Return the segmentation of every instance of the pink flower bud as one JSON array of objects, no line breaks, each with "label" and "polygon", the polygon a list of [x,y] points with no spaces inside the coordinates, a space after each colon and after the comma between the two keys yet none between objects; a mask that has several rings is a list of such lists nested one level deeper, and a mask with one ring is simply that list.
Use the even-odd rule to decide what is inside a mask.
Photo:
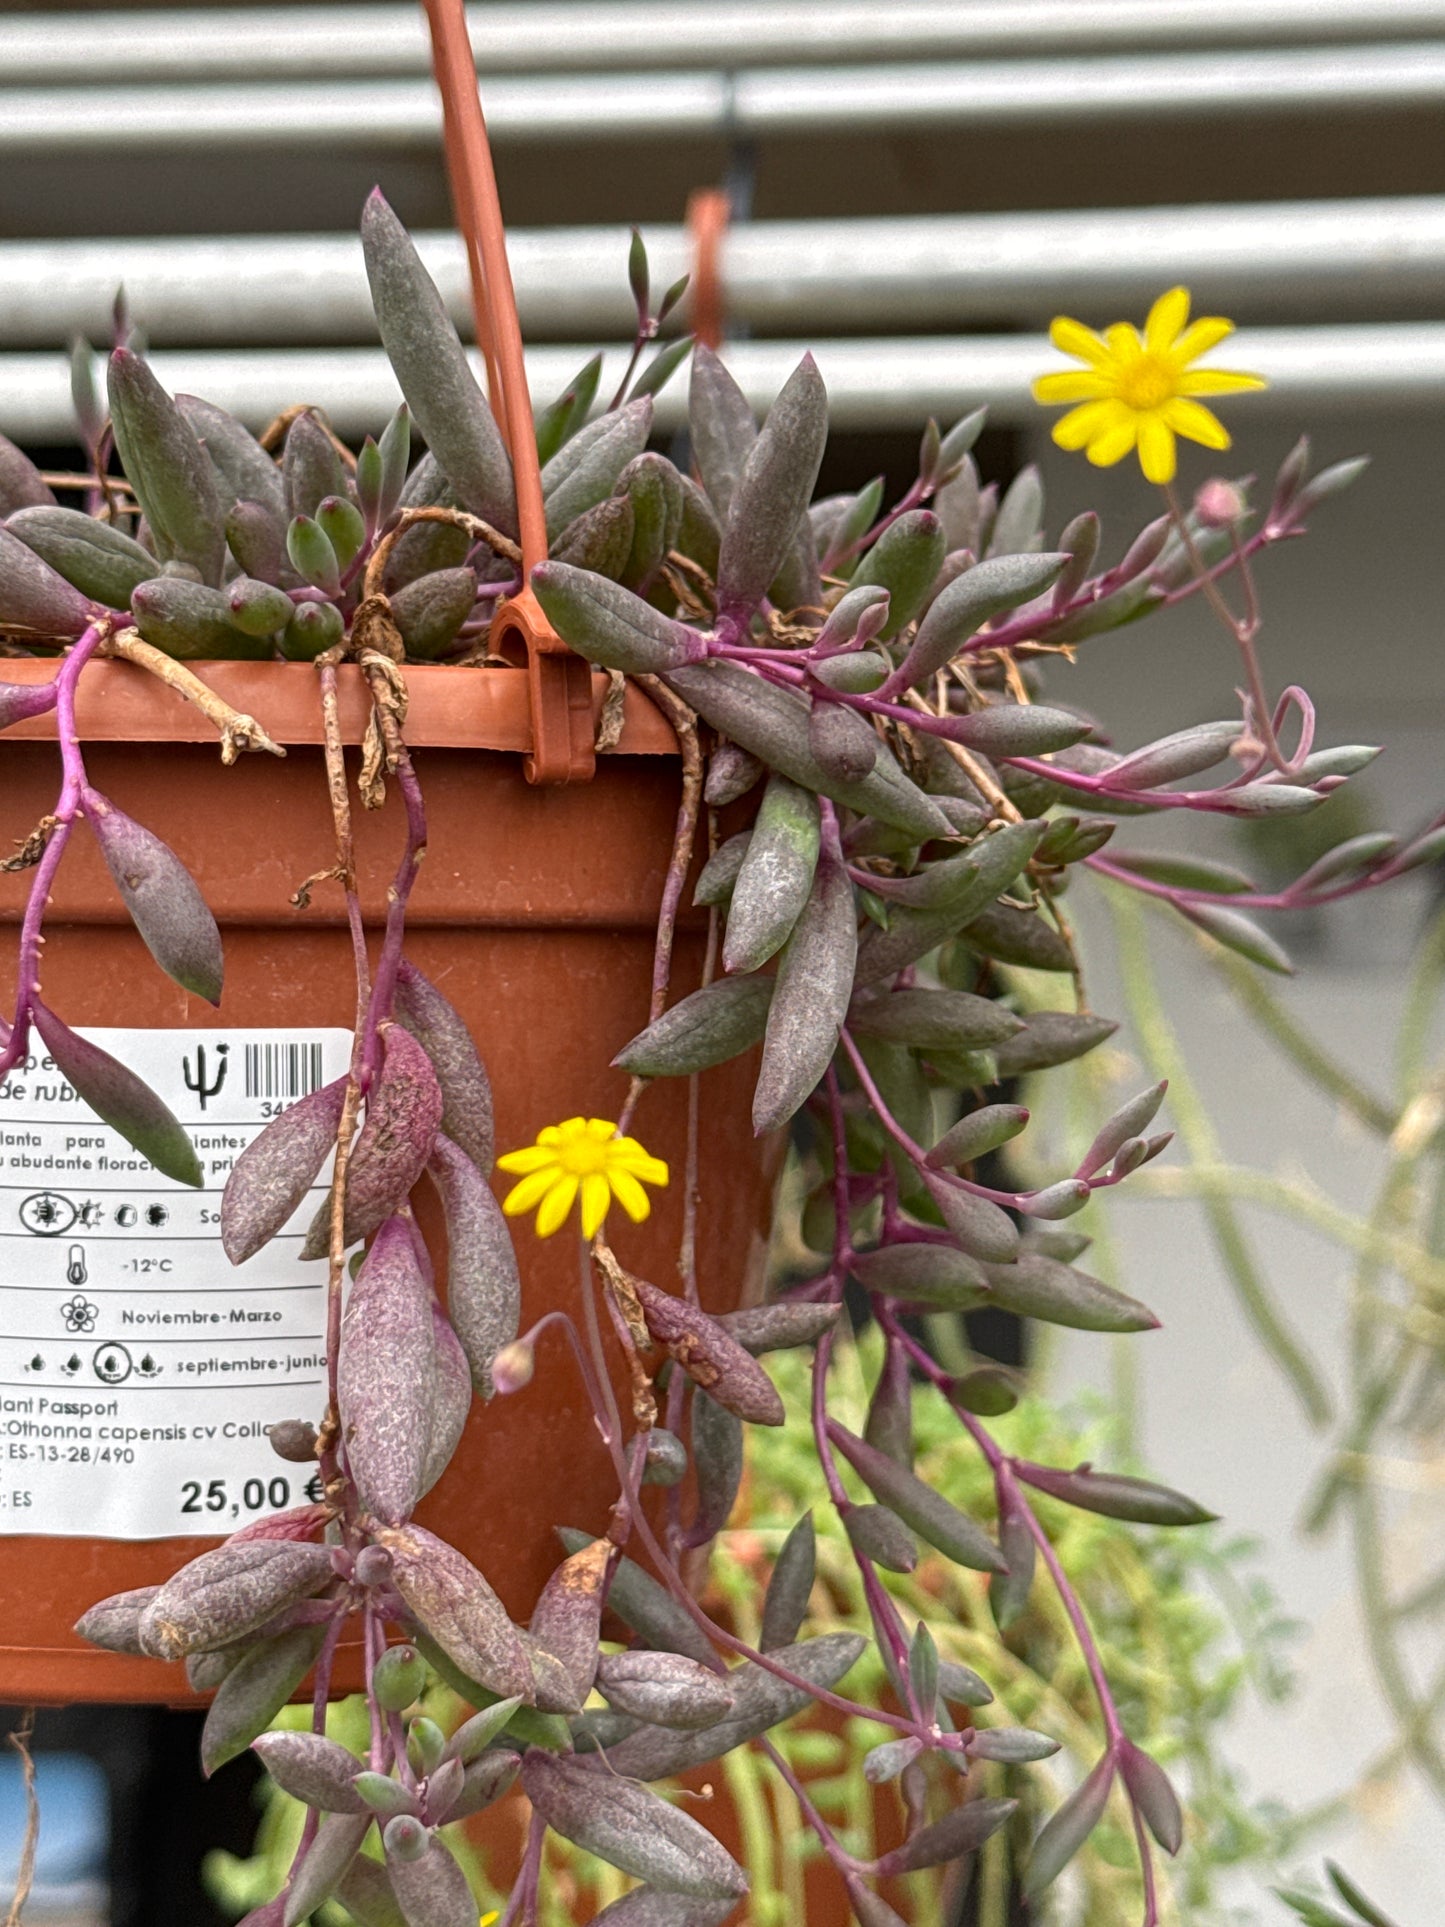
[{"label": "pink flower bud", "polygon": [[1247,506],[1239,489],[1233,484],[1216,476],[1204,483],[1197,492],[1194,502],[1195,515],[1204,527],[1213,529],[1233,527],[1245,516]]},{"label": "pink flower bud", "polygon": [[494,1357],[491,1368],[493,1384],[496,1393],[504,1395],[518,1391],[530,1382],[535,1369],[535,1352],[531,1342],[518,1340],[503,1347]]}]

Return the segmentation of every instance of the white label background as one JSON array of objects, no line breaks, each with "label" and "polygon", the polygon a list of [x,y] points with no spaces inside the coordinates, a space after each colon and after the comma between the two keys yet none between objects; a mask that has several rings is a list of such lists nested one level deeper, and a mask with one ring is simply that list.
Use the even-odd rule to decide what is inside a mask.
[{"label": "white label background", "polygon": [[245,1521],[308,1499],[309,1468],[278,1459],[264,1428],[287,1417],[318,1420],[324,1407],[324,1264],[298,1262],[299,1241],[326,1189],[330,1164],[283,1234],[240,1268],[228,1263],[218,1237],[221,1192],[234,1159],[287,1102],[345,1073],[352,1039],[344,1029],[214,1030],[87,1028],[79,1033],[132,1068],[170,1107],[191,1135],[205,1176],[202,1190],[163,1177],[97,1118],[39,1052],[0,1085],[0,1532],[131,1540],[224,1534]]}]

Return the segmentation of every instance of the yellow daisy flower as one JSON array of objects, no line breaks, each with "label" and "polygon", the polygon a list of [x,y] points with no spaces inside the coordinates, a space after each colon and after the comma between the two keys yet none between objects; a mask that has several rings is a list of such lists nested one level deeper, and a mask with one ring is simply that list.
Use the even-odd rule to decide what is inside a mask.
[{"label": "yellow daisy flower", "polygon": [[1233,323],[1222,317],[1203,317],[1189,323],[1189,290],[1176,286],[1152,305],[1142,334],[1128,322],[1113,323],[1102,336],[1076,320],[1057,316],[1050,326],[1050,341],[1062,352],[1088,364],[1084,369],[1041,375],[1033,384],[1034,399],[1044,405],[1076,403],[1052,428],[1053,439],[1062,449],[1083,449],[1094,465],[1112,466],[1137,448],[1144,475],[1151,483],[1166,484],[1176,475],[1176,435],[1222,451],[1231,441],[1219,419],[1195,397],[1263,388],[1265,380],[1253,374],[1215,368],[1193,369],[1190,365],[1233,332]]},{"label": "yellow daisy flower", "polygon": [[521,1178],[502,1202],[507,1216],[520,1216],[537,1207],[536,1233],[548,1238],[563,1225],[580,1193],[581,1230],[588,1240],[601,1228],[614,1196],[634,1223],[647,1219],[652,1205],[642,1185],[666,1186],[670,1178],[667,1163],[651,1156],[635,1138],[617,1136],[617,1124],[603,1119],[575,1117],[539,1131],[535,1144],[499,1157],[498,1168]]}]

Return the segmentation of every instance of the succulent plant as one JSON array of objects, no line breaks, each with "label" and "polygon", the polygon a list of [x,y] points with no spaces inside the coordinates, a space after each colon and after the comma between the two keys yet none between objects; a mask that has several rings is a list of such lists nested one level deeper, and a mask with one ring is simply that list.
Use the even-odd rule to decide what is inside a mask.
[{"label": "succulent plant", "polygon": [[[290,1927],[335,1893],[360,1921],[475,1927],[467,1883],[435,1829],[520,1781],[533,1805],[533,1840],[510,1917],[529,1919],[546,1825],[645,1883],[608,1913],[658,1924],[720,1920],[746,1887],[744,1872],[699,1822],[643,1786],[755,1740],[815,1700],[843,1710],[858,1637],[808,1633],[812,1535],[794,1534],[777,1563],[753,1649],[696,1603],[681,1567],[727,1520],[742,1472],[744,1428],[783,1416],[759,1353],[811,1344],[821,1489],[844,1516],[897,1702],[868,1775],[908,1787],[908,1841],[875,1867],[856,1860],[804,1802],[863,1920],[896,1918],[867,1878],[953,1862],[1007,1821],[1012,1803],[971,1799],[976,1761],[1041,1758],[1054,1741],[1012,1728],[981,1735],[955,1716],[930,1638],[909,1631],[877,1570],[909,1570],[919,1541],[983,1576],[1001,1629],[1024,1608],[1038,1563],[1066,1602],[1102,1711],[1099,1763],[1034,1841],[1029,1891],[1058,1875],[1118,1790],[1134,1818],[1148,1923],[1157,1919],[1152,1844],[1177,1849],[1182,1810],[1162,1771],[1128,1738],[1090,1631],[1029,1494],[1154,1527],[1198,1524],[1209,1512],[1169,1489],[1091,1467],[1045,1467],[1004,1453],[985,1423],[1013,1402],[1006,1373],[944,1370],[908,1315],[989,1305],[1088,1331],[1147,1332],[1153,1313],[1075,1266],[1087,1242],[1059,1223],[1162,1152],[1159,1085],[1118,1109],[1077,1167],[1023,1192],[984,1181],[978,1165],[1028,1125],[1007,1083],[1095,1050],[1115,1027],[1087,1009],[1063,893],[1084,872],[1148,893],[1266,969],[1288,962],[1250,912],[1315,904],[1384,884],[1445,850],[1440,820],[1409,839],[1354,838],[1273,893],[1214,861],[1113,845],[1119,823],[1169,810],[1260,819],[1310,810],[1376,752],[1314,748],[1314,710],[1298,688],[1261,709],[1256,616],[1227,617],[1254,673],[1242,713],[1123,751],[1093,719],[1042,697],[1042,665],[1094,635],[1239,583],[1252,610],[1252,563],[1358,472],[1349,462],[1310,477],[1305,443],[1288,456],[1262,516],[1237,483],[1154,521],[1109,565],[1092,515],[1046,543],[1040,481],[1026,469],[1000,498],[972,462],[983,413],[923,436],[917,480],[886,510],[880,485],[815,502],[829,409],[820,371],[805,357],[760,425],[718,355],[692,352],[689,472],[648,446],[653,395],[687,350],[672,343],[636,374],[657,325],[637,248],[638,352],[612,405],[594,416],[594,361],[537,420],[550,555],[529,582],[557,634],[598,669],[644,679],[708,760],[705,790],[687,792],[659,927],[654,1018],[614,1059],[633,1080],[620,1117],[503,1157],[518,1182],[498,1209],[486,1074],[458,1014],[405,957],[405,916],[426,822],[394,695],[410,664],[481,661],[494,611],[522,587],[514,476],[492,413],[409,237],[378,194],[361,228],[380,330],[406,402],[353,456],[312,408],[291,409],[258,440],[222,409],[165,391],[135,348],[116,346],[85,509],[62,507],[19,451],[0,447],[0,633],[13,650],[60,655],[49,685],[0,685],[0,725],[58,707],[62,790],[23,851],[34,872],[0,1079],[25,1055],[32,1025],[81,1098],[170,1176],[200,1181],[186,1133],[151,1091],[39,1001],[38,952],[49,886],[78,824],[94,833],[157,964],[199,995],[221,997],[220,939],[201,894],[163,843],[91,788],[72,721],[77,684],[95,657],[118,653],[199,700],[188,661],[314,661],[323,694],[349,659],[369,678],[382,760],[403,795],[409,833],[348,1076],[280,1115],[237,1161],[222,1206],[225,1250],[238,1263],[278,1234],[336,1148],[333,1192],[305,1247],[330,1263],[329,1405],[276,1432],[278,1452],[319,1458],[325,1501],[247,1528],[152,1591],[101,1602],[78,1629],[107,1649],[186,1658],[196,1684],[219,1682],[203,1745],[208,1770],[252,1742],[279,1783],[312,1807],[287,1888],[248,1917],[254,1927]],[[620,1487],[610,1538],[573,1534],[529,1628],[514,1625],[482,1572],[411,1517],[453,1450],[472,1396],[523,1396],[540,1334],[519,1334],[518,1266],[503,1211],[556,1232],[580,1196],[586,1261],[640,1389],[632,1430],[616,1414],[596,1320],[576,1342]],[[818,1273],[778,1304],[722,1317],[621,1268],[601,1229],[613,1201],[638,1218],[668,1169],[628,1135],[648,1080],[698,1073],[760,1045],[753,1116],[759,1133],[805,1121]],[[993,1473],[994,1515],[975,1519],[916,1474],[899,1397],[920,1374],[954,1410]],[[375,1717],[365,1759],[316,1734],[262,1735],[313,1663],[322,1704],[339,1635],[361,1617]],[[829,1415],[829,1374],[847,1282],[867,1295],[885,1358],[863,1436]],[[672,931],[695,847],[707,846],[696,898],[722,933],[722,976],[668,1005]],[[439,1305],[407,1195],[429,1168],[449,1219],[450,1319]],[[411,1708],[423,1659],[483,1711],[449,1738]],[[1019,1008],[1014,971],[1051,974],[1070,1008]],[[270,739],[209,698],[228,758]],[[635,1633],[626,1656],[600,1657],[604,1603]],[[716,811],[751,798],[751,824],[718,845]],[[361,1238],[371,1241],[341,1317],[344,1253]],[[360,1855],[375,1822],[384,1863]],[[595,1682],[612,1710],[583,1710]]]}]

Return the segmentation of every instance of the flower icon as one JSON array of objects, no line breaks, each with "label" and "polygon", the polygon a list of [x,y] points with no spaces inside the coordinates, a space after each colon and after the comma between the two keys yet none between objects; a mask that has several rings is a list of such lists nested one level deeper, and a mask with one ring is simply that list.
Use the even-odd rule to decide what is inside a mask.
[{"label": "flower icon", "polygon": [[78,1292],[60,1308],[67,1331],[74,1333],[90,1333],[95,1327],[99,1308]]}]

